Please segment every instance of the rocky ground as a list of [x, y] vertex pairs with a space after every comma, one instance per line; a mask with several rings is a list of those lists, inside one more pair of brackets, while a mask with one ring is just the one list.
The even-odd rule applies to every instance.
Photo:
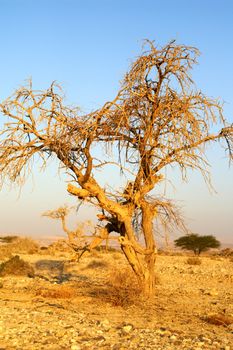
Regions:
[[[0, 278], [0, 349], [15, 349], [32, 350], [47, 349], [95, 350], [108, 349], [121, 350], [126, 349], [145, 349], [168, 350], [178, 349], [193, 350], [212, 349], [233, 350], [233, 262], [226, 258], [201, 257], [202, 265], [188, 265], [186, 256], [157, 256], [157, 274], [158, 278], [155, 298], [150, 301], [143, 300], [129, 278], [124, 258], [119, 252], [101, 254], [97, 253], [84, 257], [80, 263], [67, 263], [67, 257], [44, 255], [20, 255], [24, 260], [30, 262], [35, 268], [35, 278], [7, 276]], [[119, 279], [112, 283], [120, 270], [124, 280]], [[131, 283], [133, 288], [130, 292], [126, 290]], [[123, 288], [118, 288], [121, 282]]]

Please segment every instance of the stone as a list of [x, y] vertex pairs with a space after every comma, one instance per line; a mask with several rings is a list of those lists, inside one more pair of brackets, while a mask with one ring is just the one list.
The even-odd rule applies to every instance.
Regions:
[[214, 290], [209, 291], [208, 294], [208, 295], [213, 296], [218, 296], [218, 292], [217, 291], [213, 289]]
[[122, 329], [121, 328], [123, 334], [128, 334], [132, 331], [133, 331], [134, 328], [132, 324], [127, 324], [123, 326]]
[[74, 345], [71, 345], [71, 350], [81, 350], [81, 349], [80, 345], [76, 344], [72, 344]]
[[174, 341], [178, 338], [174, 335], [171, 335], [169, 339], [173, 341]]
[[110, 323], [108, 319], [104, 319], [104, 320], [100, 322], [100, 324], [101, 328], [102, 328], [106, 331], [110, 329], [111, 328]]

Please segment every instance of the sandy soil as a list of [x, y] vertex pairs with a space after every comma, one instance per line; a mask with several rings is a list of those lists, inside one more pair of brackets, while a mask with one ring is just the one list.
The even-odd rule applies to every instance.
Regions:
[[[186, 256], [158, 256], [157, 263], [157, 271], [158, 281], [154, 298], [149, 301], [143, 300], [137, 293], [137, 289], [128, 292], [124, 289], [124, 285], [130, 284], [132, 278], [127, 271], [127, 265], [123, 256], [119, 252], [101, 254], [96, 252], [83, 258], [80, 263], [67, 263], [68, 257], [44, 255], [20, 255], [24, 260], [30, 262], [34, 266], [37, 276], [33, 278], [8, 276], [0, 279], [0, 349], [69, 349], [73, 350], [86, 349], [151, 349], [162, 350], [183, 349], [190, 350], [213, 349], [229, 350], [233, 349], [233, 325], [230, 320], [233, 316], [233, 262], [226, 258], [201, 257], [201, 265], [188, 265]], [[113, 277], [118, 275], [119, 270], [123, 273], [122, 289], [111, 283]], [[227, 319], [225, 324], [212, 324], [218, 315]], [[134, 298], [137, 303], [131, 303]]]

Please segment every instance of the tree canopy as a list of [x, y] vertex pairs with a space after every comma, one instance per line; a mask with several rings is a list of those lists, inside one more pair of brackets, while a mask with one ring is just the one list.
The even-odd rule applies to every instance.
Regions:
[[[11, 97], [0, 103], [1, 118], [6, 122], [0, 133], [0, 176], [1, 184], [14, 181], [21, 185], [32, 172], [32, 164], [39, 159], [44, 169], [50, 157], [55, 157], [70, 178], [67, 191], [82, 201], [88, 202], [99, 208], [100, 236], [104, 239], [113, 231], [119, 233], [119, 243], [132, 268], [149, 295], [154, 289], [154, 267], [156, 251], [156, 244], [154, 236], [154, 223], [159, 222], [181, 227], [183, 223], [176, 207], [171, 201], [164, 198], [163, 194], [155, 196], [152, 191], [155, 187], [159, 193], [159, 186], [163, 181], [172, 180], [166, 178], [166, 168], [176, 166], [180, 169], [182, 176], [186, 178], [188, 169], [197, 170], [203, 175], [206, 181], [210, 181], [209, 165], [205, 156], [205, 145], [217, 141], [223, 146], [232, 161], [233, 139], [233, 127], [224, 119], [222, 107], [218, 100], [207, 97], [195, 87], [191, 77], [191, 70], [196, 63], [199, 52], [196, 48], [177, 44], [174, 40], [161, 48], [155, 46], [153, 42], [146, 41], [145, 49], [133, 63], [122, 81], [120, 90], [112, 101], [106, 103], [100, 108], [88, 114], [82, 114], [78, 108], [66, 106], [60, 88], [54, 81], [46, 91], [34, 90], [31, 82], [17, 90]], [[123, 188], [108, 191], [97, 182], [96, 170], [104, 172], [106, 165], [113, 164], [118, 167], [128, 180]], [[111, 158], [111, 148], [117, 153], [119, 160], [114, 162]], [[94, 151], [101, 144], [102, 155], [97, 158]], [[138, 239], [138, 229], [144, 239]]]
[[200, 253], [204, 252], [212, 248], [219, 248], [220, 246], [220, 242], [212, 235], [201, 236], [197, 234], [190, 234], [181, 237], [174, 241], [176, 246], [186, 250], [190, 250], [194, 252], [196, 256], [201, 254]]

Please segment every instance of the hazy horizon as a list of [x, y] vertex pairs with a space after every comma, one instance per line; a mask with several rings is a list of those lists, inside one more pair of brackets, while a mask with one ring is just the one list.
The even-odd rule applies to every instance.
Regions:
[[[233, 49], [231, 44], [233, 33], [232, 15], [233, 5], [232, 1], [192, 1], [188, 3], [184, 1], [162, 3], [158, 1], [104, 1], [106, 0], [84, 2], [71, 0], [33, 2], [24, 0], [0, 0], [0, 22], [2, 49], [0, 72], [0, 99], [2, 100], [10, 95], [29, 78], [32, 78], [34, 89], [46, 89], [54, 79], [62, 84], [68, 104], [80, 106], [83, 111], [90, 111], [99, 107], [105, 102], [114, 98], [121, 80], [132, 62], [140, 53], [144, 38], [152, 39], [160, 46], [175, 38], [180, 43], [197, 47], [201, 52], [199, 63], [193, 70], [193, 78], [199, 88], [209, 97], [217, 97], [224, 102], [224, 113], [229, 122], [233, 123], [233, 102], [232, 91], [233, 71], [232, 67]], [[217, 144], [207, 152], [212, 171], [213, 183], [217, 193], [210, 193], [200, 175], [192, 172], [189, 183], [182, 183], [176, 171], [169, 173], [175, 185], [175, 189], [167, 183], [167, 196], [177, 201], [182, 208], [191, 231], [201, 234], [213, 234], [223, 243], [233, 244], [233, 167], [229, 168], [229, 163], [223, 151]], [[35, 170], [33, 180], [29, 179], [19, 194], [19, 189], [15, 188], [10, 189], [5, 185], [0, 192], [0, 234], [23, 234], [34, 237], [41, 236], [62, 236], [63, 232], [59, 222], [40, 216], [44, 211], [56, 208], [64, 204], [78, 206], [77, 200], [66, 193], [67, 178], [57, 173], [57, 166], [54, 162], [43, 174]], [[69, 226], [74, 227], [76, 222], [95, 219], [94, 209], [82, 207], [69, 220]], [[115, 183], [119, 180], [113, 170], [102, 181], [110, 180]], [[177, 237], [175, 231], [173, 239]], [[0, 115], [0, 128], [2, 123]]]

